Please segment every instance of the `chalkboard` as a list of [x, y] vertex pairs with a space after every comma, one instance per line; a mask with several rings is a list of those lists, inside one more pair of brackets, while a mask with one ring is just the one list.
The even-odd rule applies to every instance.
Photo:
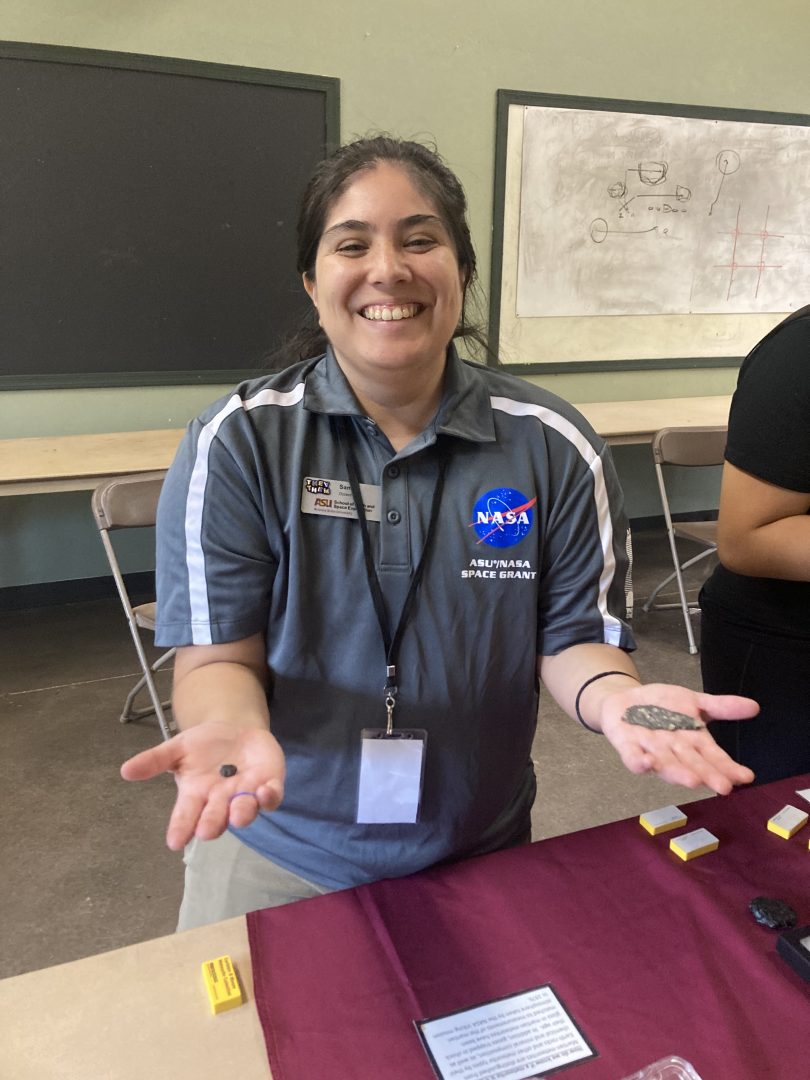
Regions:
[[299, 199], [314, 165], [339, 141], [339, 81], [331, 78], [174, 59], [17, 43], [0, 43], [0, 374], [0, 389], [230, 382], [260, 370], [266, 355], [299, 323], [309, 304], [295, 268], [295, 226]]
[[503, 365], [523, 373], [734, 366], [786, 313], [806, 304], [810, 251], [810, 117], [768, 112], [498, 91], [495, 214], [490, 324], [492, 349]]

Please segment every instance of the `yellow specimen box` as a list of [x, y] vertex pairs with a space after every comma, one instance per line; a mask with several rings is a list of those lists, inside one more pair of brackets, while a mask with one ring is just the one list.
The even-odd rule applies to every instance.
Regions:
[[679, 807], [670, 805], [659, 809], [646, 812], [639, 817], [639, 822], [646, 831], [654, 836], [685, 825], [687, 821], [687, 817]]
[[767, 821], [767, 829], [785, 839], [789, 839], [805, 825], [808, 819], [807, 813], [791, 805], [787, 805]]
[[674, 838], [670, 842], [670, 849], [683, 860], [687, 861], [698, 857], [717, 849], [719, 845], [719, 840], [705, 828], [701, 828]]
[[242, 1004], [244, 999], [237, 975], [230, 956], [226, 955], [204, 962], [202, 966], [202, 971], [212, 1012], [218, 1014]]

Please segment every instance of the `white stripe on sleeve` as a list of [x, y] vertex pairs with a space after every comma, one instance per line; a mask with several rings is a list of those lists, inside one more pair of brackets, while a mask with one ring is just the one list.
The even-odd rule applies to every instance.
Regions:
[[202, 541], [202, 527], [210, 450], [214, 440], [223, 422], [235, 412], [241, 409], [247, 411], [266, 405], [291, 406], [301, 401], [304, 391], [303, 381], [287, 393], [268, 388], [243, 401], [238, 395], [231, 396], [220, 411], [201, 429], [187, 495], [185, 519], [186, 559], [189, 587], [190, 618], [193, 644], [212, 644], [205, 559]]

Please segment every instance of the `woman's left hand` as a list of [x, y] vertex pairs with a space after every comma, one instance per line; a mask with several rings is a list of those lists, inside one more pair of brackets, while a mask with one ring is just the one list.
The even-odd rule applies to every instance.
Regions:
[[689, 716], [704, 725], [708, 721], [719, 720], [744, 722], [758, 713], [759, 707], [753, 699], [730, 695], [713, 695], [665, 684], [649, 684], [617, 690], [604, 697], [601, 712], [601, 730], [632, 773], [653, 773], [668, 782], [691, 788], [703, 785], [720, 794], [728, 794], [735, 785], [750, 783], [755, 777], [751, 770], [737, 763], [717, 744], [704, 726], [700, 730], [652, 728], [624, 720], [627, 709], [635, 705], [657, 706]]

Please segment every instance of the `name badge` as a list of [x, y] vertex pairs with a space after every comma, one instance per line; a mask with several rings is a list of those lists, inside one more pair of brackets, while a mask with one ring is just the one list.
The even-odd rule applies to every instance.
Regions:
[[385, 729], [364, 729], [361, 734], [361, 751], [357, 823], [368, 824], [401, 824], [416, 823], [419, 818], [422, 789], [427, 731], [410, 728], [387, 733]]
[[[300, 509], [303, 513], [357, 519], [358, 515], [349, 481], [311, 477], [304, 477]], [[379, 522], [381, 518], [381, 489], [378, 485], [359, 484], [366, 520]]]

